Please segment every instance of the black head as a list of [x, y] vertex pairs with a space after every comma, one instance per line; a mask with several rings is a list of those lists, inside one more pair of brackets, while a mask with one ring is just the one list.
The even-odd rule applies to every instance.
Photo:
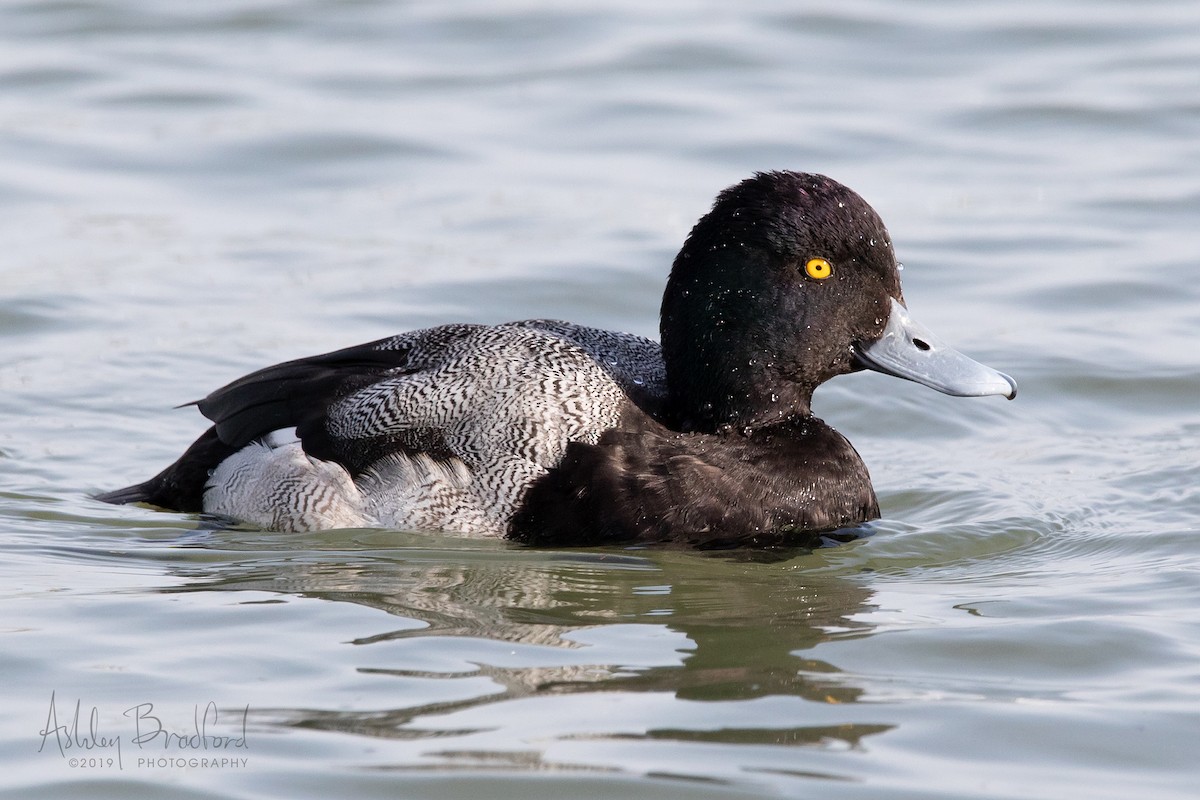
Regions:
[[809, 413], [813, 389], [828, 378], [857, 369], [854, 345], [879, 338], [887, 321], [893, 298], [901, 300], [898, 267], [887, 231], [878, 215], [860, 196], [839, 183], [821, 175], [786, 172], [760, 173], [720, 193], [711, 211], [695, 225], [674, 263], [661, 306], [661, 334], [672, 412], [684, 429], [713, 431], [727, 425], [750, 428]]

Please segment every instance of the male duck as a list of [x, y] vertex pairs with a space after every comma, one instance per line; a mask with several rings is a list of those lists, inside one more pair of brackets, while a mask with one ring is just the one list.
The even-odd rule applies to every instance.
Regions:
[[876, 212], [857, 193], [822, 175], [771, 171], [758, 174], [722, 192], [688, 237], [673, 264], [661, 307], [661, 345], [645, 338], [556, 321], [536, 320], [496, 325], [446, 325], [272, 366], [235, 381], [196, 403], [213, 424], [174, 464], [144, 483], [99, 496], [110, 503], [143, 502], [180, 511], [213, 513], [280, 531], [372, 527], [457, 531], [539, 544], [567, 545], [670, 540], [706, 546], [777, 541], [793, 534], [836, 529], [880, 516], [865, 464], [847, 440], [812, 414], [810, 404], [815, 387], [837, 375], [868, 367], [958, 396], [1016, 395], [1015, 381], [943, 345], [907, 315], [890, 237]]

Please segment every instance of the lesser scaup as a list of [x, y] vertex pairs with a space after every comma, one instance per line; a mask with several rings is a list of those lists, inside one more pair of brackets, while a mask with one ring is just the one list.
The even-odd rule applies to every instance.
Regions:
[[955, 396], [1016, 395], [1013, 380], [943, 345], [907, 314], [890, 237], [876, 212], [856, 193], [821, 174], [763, 172], [723, 191], [690, 233], [673, 264], [661, 305], [661, 345], [640, 336], [539, 319], [492, 326], [457, 324], [417, 331], [260, 370], [219, 389], [196, 404], [213, 424], [174, 464], [144, 483], [99, 496], [111, 503], [141, 502], [185, 512], [209, 512], [280, 531], [370, 526], [453, 531], [538, 544], [570, 545], [638, 541], [678, 541], [702, 546], [773, 541], [794, 533], [832, 530], [880, 516], [866, 467], [847, 440], [811, 413], [812, 391], [830, 377], [864, 368], [906, 378]]

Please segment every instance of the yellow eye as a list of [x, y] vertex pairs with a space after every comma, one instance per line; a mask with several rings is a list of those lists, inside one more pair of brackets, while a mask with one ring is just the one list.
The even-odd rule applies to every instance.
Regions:
[[823, 280], [829, 277], [832, 273], [832, 267], [829, 261], [820, 257], [807, 260], [805, 267], [805, 271], [809, 277], [819, 280]]

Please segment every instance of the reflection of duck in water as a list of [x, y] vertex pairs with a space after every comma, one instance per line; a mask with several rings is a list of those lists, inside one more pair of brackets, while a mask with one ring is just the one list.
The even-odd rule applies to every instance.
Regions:
[[[287, 725], [351, 732], [387, 739], [447, 740], [471, 735], [453, 715], [457, 712], [546, 695], [592, 695], [617, 692], [646, 697], [652, 708], [671, 700], [718, 703], [769, 698], [777, 705], [807, 700], [792, 713], [778, 713], [761, 726], [726, 730], [711, 727], [724, 713], [713, 707], [703, 726], [690, 731], [684, 717], [658, 720], [648, 709], [646, 738], [740, 742], [813, 743], [835, 739], [853, 743], [888, 726], [858, 724], [828, 707], [828, 703], [853, 703], [861, 694], [852, 677], [812, 655], [813, 648], [850, 630], [870, 628], [852, 620], [870, 608], [871, 589], [839, 576], [809, 572], [798, 551], [777, 564], [737, 563], [725, 557], [657, 549], [639, 554], [604, 552], [569, 553], [484, 546], [484, 550], [441, 549], [431, 537], [404, 534], [400, 550], [360, 552], [306, 550], [299, 560], [291, 549], [259, 561], [178, 565], [174, 569], [190, 580], [169, 592], [267, 592], [376, 608], [394, 617], [356, 616], [355, 634], [335, 661], [381, 680], [380, 708], [258, 708], [255, 715]], [[629, 729], [604, 727], [598, 720], [560, 719], [554, 737], [629, 736]], [[305, 628], [294, 643], [299, 653], [317, 644], [322, 653], [329, 630]], [[503, 712], [490, 710], [471, 719], [504, 720]], [[386, 690], [388, 680], [398, 683], [395, 696]]]
[[768, 541], [791, 533], [828, 530], [876, 518], [879, 509], [865, 466], [847, 440], [811, 414], [811, 393], [825, 380], [863, 367], [914, 380], [953, 395], [1015, 395], [1012, 380], [943, 346], [907, 315], [890, 238], [879, 217], [859, 195], [823, 176], [774, 171], [758, 175], [724, 191], [690, 234], [672, 268], [662, 303], [661, 344], [635, 336], [540, 319], [497, 326], [452, 325], [420, 331], [260, 370], [215, 392], [197, 405], [215, 423], [176, 463], [145, 483], [101, 496], [109, 502], [144, 502], [185, 511], [208, 511], [283, 531], [364, 526], [445, 530], [555, 544], [674, 540], [703, 545]]

